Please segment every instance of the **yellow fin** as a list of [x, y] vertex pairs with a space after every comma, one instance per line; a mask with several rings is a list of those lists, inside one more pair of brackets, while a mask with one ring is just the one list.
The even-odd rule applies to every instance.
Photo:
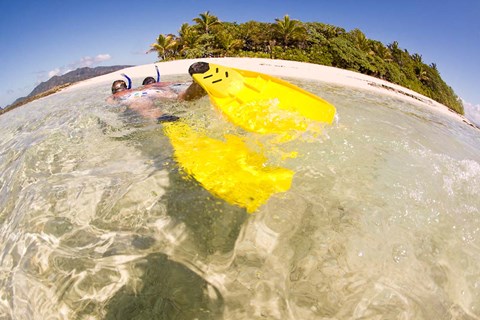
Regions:
[[285, 168], [266, 165], [267, 158], [261, 154], [250, 150], [240, 137], [225, 134], [225, 141], [214, 139], [194, 130], [184, 122], [165, 123], [165, 132], [174, 147], [174, 156], [176, 160], [188, 175], [193, 177], [208, 191], [229, 203], [245, 208], [249, 214], [253, 212], [270, 198], [273, 194], [286, 191], [290, 188], [294, 172]]
[[[336, 112], [335, 107], [321, 98], [286, 81], [264, 74], [217, 65], [200, 62], [191, 66], [189, 71], [195, 81], [205, 89], [214, 105], [221, 110], [232, 123], [249, 131], [259, 133], [282, 133], [292, 130], [306, 130], [312, 122], [332, 123]], [[200, 65], [201, 69], [194, 67]]]

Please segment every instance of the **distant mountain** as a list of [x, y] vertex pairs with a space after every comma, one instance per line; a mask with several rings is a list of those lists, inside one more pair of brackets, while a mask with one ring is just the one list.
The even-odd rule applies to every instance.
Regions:
[[131, 65], [119, 65], [115, 66], [103, 66], [92, 68], [87, 67], [79, 68], [75, 70], [60, 76], [54, 76], [48, 80], [39, 84], [39, 85], [35, 87], [31, 93], [25, 97], [21, 97], [16, 100], [10, 105], [4, 108], [15, 107], [22, 104], [22, 101], [27, 100], [31, 101], [33, 97], [39, 95], [43, 93], [51, 90], [57, 87], [63, 86], [67, 84], [72, 84], [76, 82], [111, 73], [125, 68], [131, 67]]

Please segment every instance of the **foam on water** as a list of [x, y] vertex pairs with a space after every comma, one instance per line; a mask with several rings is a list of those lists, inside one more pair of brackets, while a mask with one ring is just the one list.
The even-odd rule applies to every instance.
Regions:
[[274, 196], [253, 215], [212, 196], [193, 180], [185, 176], [172, 158], [172, 148], [160, 125], [149, 123], [116, 107], [105, 106], [104, 98], [109, 94], [109, 83], [58, 94], [34, 102], [0, 116], [0, 319], [151, 319], [157, 317], [191, 319], [374, 319], [466, 319], [480, 317], [480, 146], [479, 131], [429, 109], [390, 98], [314, 82], [295, 82], [300, 86], [325, 98], [337, 107], [338, 121], [333, 126], [317, 128], [284, 139], [273, 136], [261, 137], [241, 131], [224, 121], [205, 98], [193, 103], [162, 105], [169, 111], [192, 120], [218, 138], [225, 132], [242, 135], [248, 145], [266, 152], [271, 161], [296, 171], [290, 191]]

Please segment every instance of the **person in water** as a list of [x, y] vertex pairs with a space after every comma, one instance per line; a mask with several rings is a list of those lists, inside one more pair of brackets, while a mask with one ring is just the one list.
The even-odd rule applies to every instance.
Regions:
[[149, 76], [150, 77], [147, 77], [143, 80], [142, 85], [147, 85], [159, 82], [160, 81], [156, 81], [153, 77]]
[[195, 82], [190, 83], [161, 82], [157, 67], [157, 80], [152, 77], [147, 77], [142, 81], [142, 86], [136, 89], [131, 89], [131, 80], [127, 75], [122, 74], [127, 80], [129, 85], [123, 80], [117, 80], [112, 83], [112, 95], [106, 100], [110, 104], [116, 104], [125, 105], [129, 109], [148, 119], [172, 119], [176, 117], [164, 115], [162, 110], [155, 105], [155, 101], [164, 100], [168, 100], [191, 101], [202, 97], [206, 95], [205, 90], [200, 85]]

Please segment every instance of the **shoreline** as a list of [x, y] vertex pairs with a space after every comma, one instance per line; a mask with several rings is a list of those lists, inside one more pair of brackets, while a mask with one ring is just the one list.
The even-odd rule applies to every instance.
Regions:
[[[126, 74], [133, 79], [155, 75], [154, 65], [158, 66], [162, 75], [188, 75], [188, 67], [195, 62], [204, 61], [240, 69], [250, 70], [275, 76], [314, 80], [341, 86], [345, 86], [394, 97], [412, 103], [419, 104], [450, 116], [475, 128], [480, 128], [463, 116], [457, 113], [446, 106], [407, 88], [374, 77], [351, 71], [328, 66], [309, 63], [275, 59], [255, 58], [211, 58], [178, 60], [154, 63], [126, 68], [109, 74], [78, 82], [61, 91], [74, 90], [85, 86], [123, 79], [122, 73]], [[137, 87], [141, 84], [133, 82], [133, 87]]]

